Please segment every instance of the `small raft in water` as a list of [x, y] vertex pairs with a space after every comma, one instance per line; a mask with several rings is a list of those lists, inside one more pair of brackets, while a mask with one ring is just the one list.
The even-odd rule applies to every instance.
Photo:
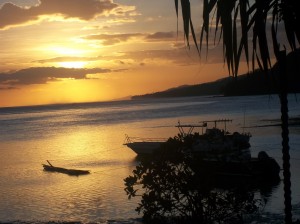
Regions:
[[42, 164], [45, 171], [53, 172], [57, 172], [66, 174], [74, 176], [76, 176], [90, 174], [90, 171], [86, 170], [70, 169], [68, 169], [60, 167], [57, 167], [53, 166], [47, 159], [47, 161], [49, 165], [43, 164]]

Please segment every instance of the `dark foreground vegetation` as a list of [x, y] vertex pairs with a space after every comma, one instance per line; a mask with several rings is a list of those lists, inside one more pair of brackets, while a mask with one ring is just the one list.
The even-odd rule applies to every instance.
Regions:
[[[132, 175], [125, 178], [125, 190], [129, 199], [133, 197], [140, 197], [141, 200], [136, 209], [137, 212], [143, 214], [144, 223], [243, 223], [252, 216], [259, 213], [267, 200], [265, 196], [270, 194], [271, 190], [274, 185], [278, 184], [278, 180], [259, 180], [251, 178], [224, 178], [217, 176], [214, 172], [207, 168], [202, 167], [202, 158], [189, 154], [189, 149], [191, 146], [193, 135], [185, 137], [179, 136], [171, 138], [162, 146], [160, 150], [154, 153], [149, 157], [140, 157], [140, 163], [133, 171]], [[260, 192], [260, 198], [255, 197], [255, 192]]]

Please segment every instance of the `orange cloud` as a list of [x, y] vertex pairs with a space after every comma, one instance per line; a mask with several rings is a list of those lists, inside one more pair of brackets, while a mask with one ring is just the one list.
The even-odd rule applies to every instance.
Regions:
[[125, 42], [133, 38], [140, 37], [144, 35], [140, 33], [129, 33], [127, 34], [98, 34], [86, 36], [85, 39], [92, 40], [97, 40], [102, 41], [102, 44], [105, 45], [114, 45], [120, 43]]
[[140, 38], [148, 42], [154, 42], [171, 41], [175, 41], [176, 39], [176, 32], [169, 31], [171, 32], [158, 32], [150, 34], [140, 33], [132, 33], [112, 34], [94, 34], [83, 37], [84, 39], [91, 40], [97, 40], [102, 41], [103, 46], [104, 45], [113, 45], [128, 41], [129, 40], [135, 38]]
[[109, 0], [101, 0], [103, 1], [95, 0], [40, 0], [40, 4], [27, 8], [20, 7], [11, 3], [4, 4], [0, 11], [0, 30], [11, 26], [15, 26], [28, 23], [37, 22], [40, 18], [40, 16], [51, 15], [60, 15], [66, 18], [77, 18], [83, 20], [91, 20], [97, 16], [106, 13], [111, 12], [120, 6]]
[[104, 58], [100, 56], [96, 57], [74, 57], [68, 56], [70, 57], [58, 57], [46, 59], [44, 59], [33, 61], [35, 63], [39, 63], [43, 64], [43, 63], [60, 62], [65, 62], [74, 61], [72, 62], [81, 61], [95, 61], [103, 59]]
[[89, 79], [86, 75], [91, 74], [108, 73], [112, 71], [108, 69], [97, 68], [87, 69], [64, 68], [48, 67], [33, 67], [31, 68], [24, 69], [9, 73], [0, 73], [0, 86], [7, 88], [13, 88], [14, 86], [23, 85], [40, 84], [44, 84], [50, 81], [55, 81], [59, 79], [65, 78], [80, 79]]
[[169, 40], [173, 41], [176, 40], [176, 36], [177, 36], [176, 32], [171, 31], [169, 32], [158, 32], [151, 34], [150, 34], [146, 36], [146, 40], [151, 41], [171, 41]]

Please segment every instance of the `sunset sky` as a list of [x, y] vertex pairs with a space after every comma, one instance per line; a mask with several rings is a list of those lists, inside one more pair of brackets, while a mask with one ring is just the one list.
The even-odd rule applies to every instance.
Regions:
[[[188, 50], [184, 43], [180, 18], [177, 32], [177, 23], [174, 0], [35, 0], [0, 0], [0, 55], [1, 59], [0, 70], [0, 107], [61, 103], [103, 101], [159, 91], [186, 84], [197, 84], [228, 76], [222, 57], [221, 46], [210, 46], [207, 60], [205, 54], [199, 58], [194, 49]], [[196, 30], [201, 31], [201, 0], [192, 0], [196, 3], [192, 11], [200, 18], [195, 25]], [[247, 71], [242, 68], [241, 72]]]

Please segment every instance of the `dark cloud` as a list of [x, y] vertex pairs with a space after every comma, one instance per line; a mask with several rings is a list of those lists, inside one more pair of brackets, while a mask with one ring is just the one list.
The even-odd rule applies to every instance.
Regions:
[[151, 34], [147, 35], [145, 38], [146, 40], [151, 41], [156, 41], [169, 40], [167, 41], [171, 40], [175, 40], [177, 35], [177, 34], [178, 33], [170, 31], [172, 32], [158, 32]]
[[137, 62], [139, 62], [139, 65], [143, 65], [144, 62], [148, 60], [158, 61], [161, 60], [167, 60], [173, 63], [181, 66], [185, 66], [194, 64], [198, 64], [200, 61], [199, 56], [195, 50], [191, 48], [191, 50], [189, 50], [184, 47], [185, 48], [175, 49], [169, 49], [155, 50], [133, 51], [121, 52], [123, 58], [129, 58]]
[[10, 87], [20, 85], [43, 84], [44, 84], [50, 81], [54, 81], [62, 78], [83, 79], [88, 79], [86, 75], [90, 74], [107, 73], [112, 71], [108, 69], [95, 68], [89, 69], [80, 68], [82, 69], [69, 68], [45, 67], [33, 67], [29, 68], [20, 70], [14, 72], [6, 73], [0, 73], [0, 85], [9, 85]]
[[42, 63], [57, 62], [66, 62], [73, 61], [71, 62], [82, 61], [96, 61], [101, 59], [104, 58], [100, 56], [96, 57], [72, 57], [69, 56], [65, 57], [58, 57], [46, 59], [38, 60], [32, 62], [35, 63], [39, 63], [44, 64]]
[[2, 87], [0, 83], [0, 91], [3, 90], [11, 90], [20, 89], [12, 86], [4, 86]]
[[[141, 38], [141, 40], [148, 42], [156, 42], [169, 41], [173, 42], [176, 41], [177, 36], [176, 32], [171, 31], [169, 32], [158, 32], [150, 34], [144, 33], [133, 33], [113, 34], [96, 34], [90, 35], [83, 37], [83, 39], [101, 41], [103, 45], [113, 45], [128, 41], [129, 40], [135, 38]], [[177, 35], [181, 35], [181, 33]]]
[[145, 34], [137, 33], [130, 33], [126, 34], [99, 34], [91, 35], [84, 37], [85, 39], [92, 40], [97, 40], [102, 41], [102, 44], [105, 45], [112, 45], [117, 44], [123, 42], [125, 42], [133, 38], [138, 37], [143, 37], [144, 35]]
[[104, 13], [109, 12], [119, 7], [118, 5], [109, 0], [45, 0], [40, 0], [40, 4], [29, 8], [25, 8], [9, 3], [4, 4], [0, 11], [0, 29], [11, 26], [22, 24], [29, 22], [36, 21], [39, 19], [39, 16], [48, 15], [53, 15], [57, 14], [61, 15], [65, 18], [77, 18], [83, 20], [89, 20], [95, 17]]

